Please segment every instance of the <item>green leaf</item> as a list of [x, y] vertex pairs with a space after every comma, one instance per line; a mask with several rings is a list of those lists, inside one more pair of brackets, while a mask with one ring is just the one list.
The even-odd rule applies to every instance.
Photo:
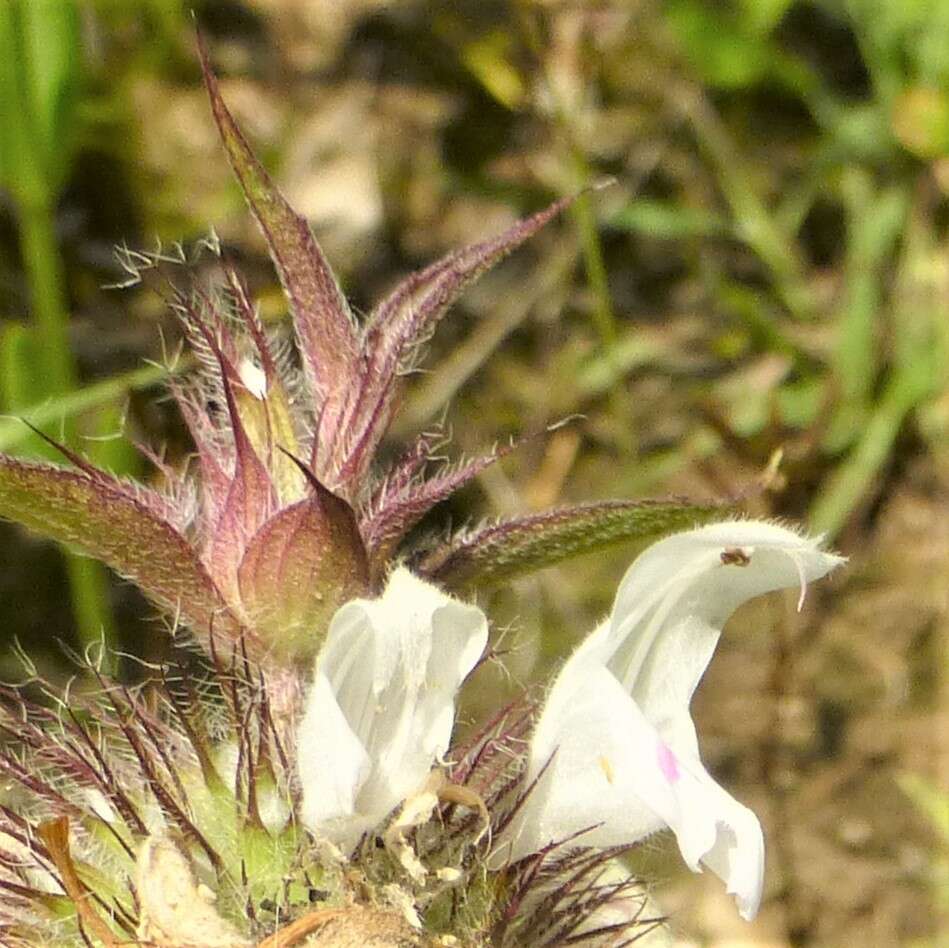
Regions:
[[808, 523], [811, 530], [832, 538], [839, 532], [854, 509], [858, 506], [874, 483], [879, 472], [890, 456], [907, 415], [921, 399], [925, 390], [917, 378], [902, 372], [894, 375], [889, 381], [880, 399], [862, 424], [859, 437], [853, 448], [824, 480], [821, 489], [809, 511]]
[[876, 188], [869, 174], [852, 167], [844, 171], [841, 181], [841, 191], [847, 210], [847, 257], [844, 301], [839, 320], [834, 369], [841, 400], [824, 439], [824, 448], [829, 453], [839, 453], [857, 439], [867, 415], [878, 376], [881, 303], [884, 297], [885, 263], [895, 256], [899, 239], [903, 233], [909, 198], [903, 187]]
[[45, 390], [38, 369], [40, 362], [35, 338], [29, 327], [20, 322], [11, 322], [0, 329], [0, 403], [4, 411], [15, 411], [42, 400]]
[[740, 0], [740, 15], [745, 27], [757, 35], [763, 35], [771, 32], [784, 16], [793, 0]]
[[664, 501], [604, 501], [550, 511], [505, 521], [484, 527], [426, 556], [418, 567], [421, 574], [455, 591], [491, 585], [571, 559], [576, 556], [601, 550], [630, 541], [649, 542], [667, 534], [687, 529], [728, 514], [728, 508], [721, 505], [701, 505], [679, 500]]
[[238, 619], [230, 612], [187, 539], [155, 511], [162, 499], [139, 488], [137, 492], [104, 474], [62, 468], [0, 455], [0, 517], [14, 521], [44, 537], [61, 542], [71, 549], [104, 562], [121, 575], [135, 583], [152, 600], [178, 617], [206, 642], [212, 624], [215, 633], [233, 638], [242, 632]]
[[478, 80], [489, 94], [499, 103], [509, 109], [517, 109], [524, 101], [527, 91], [520, 73], [511, 60], [514, 45], [511, 33], [501, 30], [496, 30], [466, 44], [461, 53], [462, 62]]
[[[0, 406], [4, 411], [13, 412], [22, 411], [25, 407], [42, 401], [45, 394], [44, 380], [34, 332], [21, 322], [11, 322], [0, 330]], [[11, 419], [0, 419], [0, 446], [5, 425], [15, 425], [18, 433], [18, 454], [52, 460], [60, 457], [55, 449], [37, 435], [26, 425]]]
[[31, 106], [34, 111], [35, 145], [46, 166], [48, 187], [55, 193], [61, 187], [70, 163], [72, 129], [75, 112], [76, 93], [80, 73], [79, 48], [79, 17], [75, 0], [21, 0], [23, 37]]
[[903, 146], [915, 156], [924, 160], [944, 158], [949, 152], [949, 93], [944, 89], [918, 86], [905, 89], [898, 96], [893, 107], [891, 120], [895, 136]]
[[717, 87], [729, 89], [745, 88], [757, 82], [767, 75], [773, 63], [772, 49], [764, 39], [743, 28], [743, 21], [714, 10], [699, 0], [676, 0], [667, 4], [665, 16], [672, 31], [680, 42], [685, 57], [705, 82]]
[[907, 773], [900, 775], [897, 779], [902, 790], [909, 796], [920, 811], [924, 813], [945, 841], [949, 844], [949, 792], [939, 788], [922, 776]]
[[18, 2], [0, 3], [0, 129], [0, 184], [11, 191], [21, 200], [29, 198], [40, 201], [46, 194], [41, 168], [32, 160], [32, 136], [25, 71], [23, 65], [22, 40], [19, 18], [20, 6]]

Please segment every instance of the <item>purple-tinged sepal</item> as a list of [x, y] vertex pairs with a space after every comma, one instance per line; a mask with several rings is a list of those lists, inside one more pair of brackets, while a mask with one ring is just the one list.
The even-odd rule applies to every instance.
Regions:
[[311, 496], [284, 508], [263, 525], [247, 546], [238, 571], [238, 584], [243, 612], [252, 628], [268, 643], [272, 657], [282, 664], [312, 658], [322, 641], [320, 630], [327, 628], [330, 618], [345, 602], [367, 593], [369, 588], [366, 556], [353, 512], [348, 504], [319, 485], [315, 485]]
[[141, 486], [128, 484], [86, 465], [81, 469], [70, 469], [0, 456], [0, 517], [13, 520], [41, 535], [56, 540], [81, 553], [103, 561], [122, 576], [134, 582], [151, 599], [194, 630], [199, 639], [207, 643], [211, 628], [218, 635], [234, 638], [246, 633], [252, 651], [253, 636], [246, 632], [211, 577], [164, 497]]

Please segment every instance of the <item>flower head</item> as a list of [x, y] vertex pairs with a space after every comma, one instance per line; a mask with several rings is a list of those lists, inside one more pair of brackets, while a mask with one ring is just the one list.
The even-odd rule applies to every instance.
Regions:
[[674, 830], [684, 859], [694, 872], [703, 864], [724, 879], [746, 919], [756, 914], [762, 891], [764, 849], [760, 826], [754, 814], [731, 797], [709, 775], [700, 761], [695, 728], [689, 713], [690, 700], [712, 656], [725, 621], [742, 602], [764, 593], [817, 580], [843, 561], [790, 529], [763, 522], [740, 521], [715, 524], [672, 536], [653, 545], [636, 560], [619, 585], [611, 616], [578, 647], [554, 681], [532, 739], [526, 780], [532, 788], [509, 831], [503, 851], [514, 860], [578, 833], [581, 845], [610, 846], [633, 843], [666, 826]]
[[377, 592], [409, 532], [427, 513], [499, 457], [499, 451], [432, 473], [435, 438], [422, 436], [389, 468], [378, 469], [377, 452], [395, 413], [403, 374], [417, 363], [424, 342], [466, 287], [554, 218], [572, 199], [566, 197], [515, 223], [499, 235], [458, 250], [406, 278], [361, 321], [356, 320], [307, 222], [290, 207], [252, 151], [226, 106], [203, 48], [204, 73], [212, 110], [229, 159], [267, 243], [286, 295], [297, 358], [290, 357], [285, 341], [266, 333], [245, 283], [211, 240], [206, 244], [220, 259], [209, 284], [171, 278], [169, 266], [187, 260], [127, 251], [119, 257], [134, 283], [155, 270], [168, 301], [182, 322], [199, 370], [171, 386], [195, 445], [195, 461], [182, 470], [145, 451], [162, 473], [164, 490], [119, 480], [63, 447], [72, 468], [34, 463], [0, 454], [0, 514], [102, 561], [135, 583], [209, 648], [212, 638], [239, 643], [253, 661], [273, 667], [308, 667], [337, 608], [352, 598]]

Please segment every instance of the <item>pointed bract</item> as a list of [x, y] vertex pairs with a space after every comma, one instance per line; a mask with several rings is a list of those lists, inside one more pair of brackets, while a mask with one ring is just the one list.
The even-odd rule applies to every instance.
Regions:
[[518, 575], [553, 565], [576, 556], [632, 541], [649, 541], [665, 534], [701, 523], [722, 515], [723, 506], [695, 504], [680, 500], [663, 501], [601, 501], [506, 520], [477, 529], [429, 553], [417, 567], [419, 574], [454, 591], [501, 582]]
[[249, 205], [261, 228], [290, 302], [306, 375], [314, 396], [321, 402], [329, 400], [349, 383], [356, 364], [358, 349], [356, 332], [351, 314], [333, 273], [306, 220], [293, 211], [253, 153], [223, 100], [205, 48], [199, 37], [199, 47], [205, 83], [210, 99], [213, 113], [229, 158]]
[[391, 373], [404, 366], [404, 361], [411, 351], [427, 340], [438, 321], [469, 285], [536, 233], [575, 200], [574, 195], [558, 200], [539, 212], [518, 221], [499, 235], [451, 252], [438, 261], [404, 279], [393, 291], [374, 308], [365, 329], [366, 349], [376, 370]]
[[237, 573], [248, 544], [267, 520], [273, 508], [273, 486], [267, 471], [247, 443], [245, 454], [239, 454], [224, 503], [212, 528], [205, 555], [210, 573], [226, 598], [236, 608], [240, 598]]
[[340, 511], [337, 505], [313, 496], [283, 509], [263, 525], [248, 545], [238, 572], [241, 601], [249, 622], [280, 661], [312, 659], [318, 650], [330, 617], [343, 603], [368, 591], [365, 560], [358, 537], [354, 537], [351, 511]]
[[242, 632], [240, 623], [228, 607], [187, 539], [167, 521], [158, 517], [152, 508], [160, 504], [143, 502], [130, 487], [103, 474], [96, 481], [84, 472], [24, 461], [0, 455], [0, 515], [84, 554], [103, 561], [122, 576], [135, 582], [149, 598], [178, 616], [205, 643], [212, 624], [215, 632], [235, 637]]
[[268, 470], [257, 455], [244, 427], [233, 389], [237, 371], [221, 349], [214, 335], [203, 321], [191, 314], [220, 367], [220, 383], [227, 407], [233, 445], [233, 469], [230, 473], [228, 490], [215, 522], [211, 526], [205, 558], [212, 576], [220, 589], [236, 610], [239, 599], [237, 572], [248, 543], [269, 517], [277, 502], [276, 492]]
[[217, 431], [197, 392], [173, 380], [169, 385], [196, 448], [199, 468], [199, 485], [201, 500], [202, 528], [217, 521], [229, 491], [229, 475], [225, 469], [221, 455]]
[[382, 568], [391, 558], [408, 532], [434, 507], [451, 496], [489, 467], [512, 451], [516, 445], [512, 444], [492, 453], [451, 466], [427, 479], [416, 483], [410, 478], [404, 478], [399, 471], [395, 472], [395, 479], [388, 490], [382, 491], [376, 501], [378, 506], [374, 513], [363, 521], [361, 528], [371, 562], [376, 569]]
[[549, 222], [575, 199], [571, 196], [558, 200], [545, 209], [516, 223], [499, 235], [450, 253], [435, 263], [403, 280], [372, 312], [363, 333], [361, 367], [349, 400], [342, 412], [340, 429], [348, 435], [334, 446], [334, 467], [345, 484], [365, 472], [392, 418], [399, 374], [410, 368], [420, 348], [430, 337], [440, 319], [466, 288]]
[[361, 528], [366, 536], [370, 534], [369, 521], [398, 498], [406, 495], [421, 480], [426, 466], [436, 457], [437, 445], [444, 443], [445, 439], [441, 432], [426, 432], [417, 436], [399, 458], [393, 463], [375, 486], [368, 500], [361, 524]]

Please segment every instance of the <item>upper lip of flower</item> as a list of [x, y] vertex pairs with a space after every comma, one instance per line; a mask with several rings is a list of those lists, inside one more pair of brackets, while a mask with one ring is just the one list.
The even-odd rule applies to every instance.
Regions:
[[688, 703], [710, 660], [724, 621], [743, 601], [768, 591], [816, 580], [844, 561], [820, 549], [819, 543], [771, 522], [735, 521], [714, 524], [668, 537], [649, 548], [635, 561], [620, 584], [610, 618], [586, 638], [556, 677], [532, 738], [527, 777], [531, 789], [498, 851], [516, 859], [579, 832], [579, 844], [612, 845], [631, 843], [667, 825], [674, 830], [687, 863], [696, 871], [702, 862], [724, 878], [746, 919], [757, 913], [763, 878], [763, 840], [757, 818], [716, 784], [702, 766]]

